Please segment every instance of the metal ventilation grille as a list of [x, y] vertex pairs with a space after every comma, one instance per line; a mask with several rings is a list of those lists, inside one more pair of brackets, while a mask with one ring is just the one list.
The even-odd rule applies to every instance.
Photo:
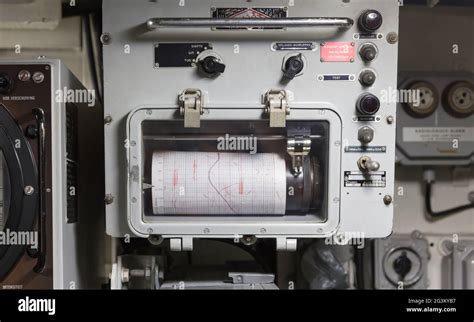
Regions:
[[77, 153], [78, 127], [77, 106], [68, 102], [66, 105], [66, 140], [67, 162], [67, 219], [68, 223], [74, 223], [78, 221], [78, 200], [77, 196], [78, 192], [77, 189], [78, 185], [77, 176], [78, 171], [77, 166]]

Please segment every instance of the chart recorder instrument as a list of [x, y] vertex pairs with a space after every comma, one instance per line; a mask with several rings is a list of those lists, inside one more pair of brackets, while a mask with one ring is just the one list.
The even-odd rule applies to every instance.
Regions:
[[318, 238], [355, 232], [370, 238], [386, 237], [392, 232], [396, 103], [384, 98], [384, 91], [397, 86], [398, 1], [308, 1], [304, 2], [264, 1], [110, 1], [103, 2], [105, 97], [106, 190], [107, 233], [120, 239], [127, 236], [156, 240], [169, 239], [172, 250], [192, 250], [193, 238], [273, 238], [279, 250], [295, 250], [298, 238]]

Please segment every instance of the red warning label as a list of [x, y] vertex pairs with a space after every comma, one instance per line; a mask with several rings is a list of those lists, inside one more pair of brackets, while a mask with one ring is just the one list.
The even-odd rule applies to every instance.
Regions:
[[354, 62], [356, 53], [355, 48], [355, 44], [352, 42], [327, 42], [320, 45], [321, 59], [322, 62]]

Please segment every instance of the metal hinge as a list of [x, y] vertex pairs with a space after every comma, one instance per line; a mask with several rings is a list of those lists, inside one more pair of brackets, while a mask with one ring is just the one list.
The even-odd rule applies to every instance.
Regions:
[[265, 95], [264, 99], [265, 109], [266, 114], [269, 114], [270, 120], [270, 127], [286, 127], [286, 118], [290, 113], [290, 109], [288, 105], [288, 101], [287, 92], [284, 90], [269, 90]]
[[193, 238], [170, 238], [170, 250], [174, 252], [188, 251], [192, 251], [193, 249]]
[[303, 158], [309, 154], [311, 150], [311, 138], [308, 136], [297, 135], [299, 136], [294, 136], [287, 139], [287, 150], [288, 154], [292, 157], [292, 165], [291, 172], [295, 177], [299, 175], [303, 172]]
[[295, 252], [297, 249], [297, 239], [285, 238], [277, 238], [276, 240], [277, 244], [276, 247], [278, 251]]
[[184, 128], [200, 128], [200, 119], [204, 112], [204, 107], [203, 96], [201, 90], [197, 89], [185, 89], [179, 96], [179, 103], [180, 115], [184, 116]]

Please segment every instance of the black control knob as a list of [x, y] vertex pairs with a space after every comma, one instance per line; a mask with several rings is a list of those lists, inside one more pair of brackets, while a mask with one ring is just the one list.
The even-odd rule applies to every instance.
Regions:
[[301, 54], [294, 56], [288, 58], [285, 63], [284, 72], [284, 76], [285, 78], [290, 80], [294, 79], [297, 75], [301, 73], [304, 67], [304, 62]]
[[375, 73], [371, 70], [365, 70], [361, 72], [359, 76], [359, 80], [362, 85], [366, 87], [370, 87], [371, 86], [375, 83], [376, 79], [376, 77]]
[[206, 76], [213, 77], [225, 72], [226, 65], [222, 63], [219, 59], [213, 56], [208, 56], [199, 61], [199, 66], [201, 70]]
[[360, 16], [359, 21], [359, 27], [363, 30], [367, 32], [373, 32], [377, 30], [382, 26], [383, 20], [381, 13], [375, 10], [367, 10]]
[[408, 257], [406, 252], [404, 252], [393, 262], [393, 266], [394, 270], [398, 275], [401, 281], [404, 281], [406, 277], [410, 272], [412, 268], [412, 261]]
[[366, 44], [362, 46], [359, 53], [361, 57], [364, 62], [370, 62], [374, 60], [377, 56], [377, 48], [372, 44]]
[[13, 85], [12, 81], [8, 76], [8, 75], [2, 73], [1, 75], [0, 73], [0, 94], [6, 94], [11, 90]]
[[375, 95], [371, 94], [363, 94], [358, 100], [356, 106], [357, 110], [360, 114], [367, 115], [372, 115], [376, 113], [377, 113], [380, 108], [380, 101]]
[[25, 136], [31, 139], [34, 139], [38, 137], [38, 129], [37, 127], [33, 125], [30, 125], [26, 128], [25, 132]]

